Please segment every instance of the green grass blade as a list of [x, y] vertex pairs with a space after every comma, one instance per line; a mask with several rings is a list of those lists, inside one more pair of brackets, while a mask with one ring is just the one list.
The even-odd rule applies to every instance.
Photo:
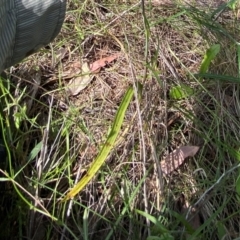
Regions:
[[224, 200], [224, 202], [221, 207], [220, 205], [217, 210], [216, 208], [216, 211], [212, 214], [211, 215], [203, 224], [199, 226], [197, 230], [190, 236], [189, 237], [188, 239], [190, 240], [199, 239], [200, 235], [204, 228], [206, 228], [206, 226], [209, 226], [212, 221], [216, 219], [219, 213], [221, 213], [227, 204], [227, 203], [229, 200], [228, 198], [227, 200], [227, 196]]
[[108, 155], [112, 149], [114, 145], [116, 139], [120, 130], [124, 119], [125, 113], [132, 98], [134, 92], [132, 87], [130, 87], [127, 91], [121, 103], [117, 113], [114, 120], [111, 130], [105, 143], [100, 152], [86, 174], [66, 196], [65, 195], [64, 201], [72, 198], [82, 190], [91, 180], [96, 174], [100, 168], [104, 163]]
[[159, 233], [164, 234], [162, 233], [167, 233], [169, 232], [167, 228], [156, 219], [157, 218], [143, 211], [141, 211], [137, 209], [135, 209], [136, 212], [141, 215], [145, 217], [151, 221], [155, 226]]
[[219, 4], [221, 5], [211, 14], [211, 18], [215, 18], [213, 17], [221, 13], [226, 9], [229, 7], [231, 9], [233, 9], [236, 4], [237, 3], [235, 2], [239, 0], [231, 0], [230, 1], [223, 4]]
[[211, 61], [216, 57], [220, 50], [220, 46], [219, 44], [215, 44], [213, 45], [207, 50], [203, 60], [200, 67], [200, 71], [198, 72], [202, 73], [206, 73], [208, 71]]
[[41, 150], [43, 143], [41, 140], [33, 149], [30, 153], [28, 157], [27, 163], [28, 162], [29, 162], [33, 160], [39, 153]]
[[85, 208], [83, 218], [83, 228], [84, 240], [88, 240], [89, 233], [88, 232], [88, 223], [89, 209], [87, 208]]
[[237, 58], [238, 72], [238, 77], [240, 77], [240, 46], [238, 43], [237, 48]]
[[226, 82], [238, 83], [239, 85], [240, 81], [240, 78], [238, 77], [231, 76], [225, 75], [214, 74], [208, 73], [205, 73], [201, 74], [195, 74], [194, 76], [197, 78], [203, 78], [208, 79], [217, 80], [221, 81]]

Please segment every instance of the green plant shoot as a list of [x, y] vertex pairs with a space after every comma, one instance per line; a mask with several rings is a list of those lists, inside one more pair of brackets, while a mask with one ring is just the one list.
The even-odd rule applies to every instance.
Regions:
[[188, 86], [184, 84], [182, 84], [180, 85], [171, 87], [169, 95], [170, 95], [170, 99], [176, 100], [180, 100], [188, 97], [192, 95], [193, 95], [194, 92], [193, 89]]
[[215, 44], [213, 45], [207, 50], [205, 55], [204, 56], [203, 60], [201, 64], [199, 72], [202, 73], [202, 74], [207, 72], [212, 61], [212, 59], [213, 61], [219, 52], [220, 50], [220, 46], [219, 44]]
[[115, 141], [119, 133], [124, 119], [125, 113], [133, 96], [133, 87], [129, 87], [129, 88], [124, 96], [114, 120], [111, 130], [108, 136], [106, 141], [97, 157], [90, 167], [88, 171], [84, 177], [73, 187], [65, 197], [63, 200], [64, 201], [68, 200], [72, 198], [82, 190], [94, 177], [100, 168], [104, 163], [108, 155], [114, 146]]

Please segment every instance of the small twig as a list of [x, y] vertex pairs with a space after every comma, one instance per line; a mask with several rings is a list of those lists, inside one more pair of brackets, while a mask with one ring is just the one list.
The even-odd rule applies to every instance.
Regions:
[[157, 210], [160, 211], [160, 207], [159, 205], [160, 201], [160, 197], [163, 196], [163, 186], [164, 188], [163, 174], [161, 169], [160, 162], [157, 156], [155, 147], [152, 139], [150, 137], [150, 143], [151, 145], [153, 158], [155, 162], [157, 170], [157, 176], [158, 174], [157, 181], [158, 184], [157, 185], [159, 186], [159, 190], [160, 194], [157, 194]]
[[139, 1], [139, 2], [135, 4], [131, 7], [124, 11], [109, 23], [99, 30], [97, 33], [98, 34], [110, 26], [120, 18], [123, 17], [123, 16], [134, 8], [141, 4], [141, 1]]
[[[63, 122], [55, 138], [53, 144], [52, 142], [51, 147], [48, 153], [48, 156], [43, 167], [45, 170], [46, 171], [47, 171], [46, 167], [49, 166], [48, 164], [51, 159], [50, 158], [50, 157], [55, 149], [55, 147], [57, 143], [57, 141], [61, 140], [60, 139], [60, 136], [62, 132], [62, 130], [64, 127], [65, 122], [63, 119]], [[53, 166], [51, 164], [51, 168], [52, 167], [54, 167], [54, 163]], [[55, 165], [57, 164], [56, 162]]]
[[[70, 199], [67, 210], [66, 217], [66, 221], [67, 223], [68, 219], [70, 216], [72, 209], [74, 199], [72, 199], [74, 198]], [[77, 184], [80, 178], [81, 171], [81, 167], [79, 165], [76, 177], [74, 184], [75, 185]], [[67, 224], [65, 224], [63, 230], [62, 229], [61, 239], [59, 240], [64, 240], [66, 236], [65, 236], [67, 228], [66, 229]], [[82, 157], [83, 160], [85, 156], [88, 151], [88, 147], [87, 147]]]
[[[43, 133], [42, 143], [42, 147], [40, 153], [39, 159], [37, 161], [36, 167], [37, 173], [37, 177], [38, 181], [40, 181], [44, 167], [46, 158], [47, 148], [48, 137], [50, 128], [51, 114], [53, 102], [53, 97], [51, 97], [51, 100], [49, 106], [49, 113], [48, 122], [46, 128]], [[34, 211], [32, 211], [30, 218], [30, 237], [32, 237], [32, 231], [35, 227], [34, 225], [35, 223], [36, 213], [35, 209]], [[39, 204], [39, 187], [37, 184], [35, 192], [35, 198], [34, 207], [35, 205], [36, 209]]]
[[144, 74], [144, 78], [142, 79], [146, 80], [147, 74], [147, 70], [148, 56], [149, 46], [150, 30], [146, 15], [145, 8], [145, 1], [143, 0], [141, 0], [141, 6], [142, 10], [143, 20], [145, 31], [145, 54], [144, 52], [145, 61], [146, 65], [145, 63]]
[[26, 103], [27, 107], [27, 112], [29, 112], [31, 110], [33, 101], [34, 100], [37, 93], [39, 89], [41, 82], [41, 74], [42, 73], [38, 72], [34, 75], [36, 76], [32, 78], [34, 79], [32, 79], [35, 84], [32, 84], [33, 87], [32, 92], [30, 98]]
[[206, 190], [198, 200], [197, 202], [192, 205], [189, 209], [187, 213], [186, 218], [187, 219], [190, 213], [193, 208], [198, 206], [201, 202], [205, 200], [206, 196], [219, 184], [224, 177], [235, 170], [240, 167], [240, 162], [239, 164], [235, 166], [228, 170], [220, 176], [218, 180], [209, 188]]
[[[144, 165], [143, 166], [143, 175], [146, 176], [146, 146], [144, 137], [144, 133], [142, 119], [141, 112], [138, 100], [138, 95], [137, 82], [135, 74], [131, 63], [130, 62], [130, 67], [132, 76], [134, 80], [134, 85], [133, 83], [135, 95], [136, 101], [137, 114], [138, 114], [139, 125], [141, 141], [142, 148], [142, 157]], [[143, 188], [144, 200], [144, 204], [145, 212], [148, 213], [148, 203], [147, 192], [146, 181], [144, 181]], [[146, 220], [148, 228], [148, 234], [150, 237], [150, 223], [149, 219], [146, 218]]]
[[179, 79], [178, 75], [174, 69], [174, 67], [172, 65], [167, 59], [164, 55], [163, 51], [160, 55], [159, 53], [159, 56], [163, 61], [170, 71], [174, 77], [175, 79]]
[[41, 151], [42, 156], [41, 154], [42, 161], [43, 165], [42, 163], [42, 167], [46, 172], [46, 168], [49, 158], [45, 155], [47, 155], [47, 147], [48, 147], [47, 145], [48, 137], [50, 130], [50, 126], [52, 115], [53, 99], [54, 99], [53, 95], [49, 95], [49, 109], [47, 125], [45, 131], [44, 129], [44, 134], [43, 149], [42, 147], [43, 151], [42, 153]]
[[[131, 70], [134, 81], [135, 79], [134, 85], [136, 101], [137, 110], [139, 121], [140, 132], [141, 136], [142, 150], [143, 163], [144, 163], [143, 171], [144, 177], [146, 174], [146, 152], [145, 148], [146, 148], [145, 144], [143, 126], [140, 108], [138, 100], [137, 83], [135, 74], [131, 64]], [[145, 61], [146, 65], [144, 71], [143, 83], [144, 81], [145, 83], [147, 76], [147, 68], [148, 58], [149, 44], [150, 30], [147, 19], [145, 9], [145, 0], [141, 0], [141, 6], [145, 31]], [[147, 213], [149, 212], [147, 193], [146, 181], [145, 180], [143, 185], [144, 199], [144, 204], [145, 212]], [[151, 234], [150, 227], [150, 221], [147, 217], [146, 219], [148, 236], [152, 235]]]
[[33, 209], [38, 212], [44, 214], [46, 216], [51, 218], [51, 219], [56, 221], [58, 219], [54, 217], [53, 217], [41, 203], [38, 199], [37, 199], [23, 187], [17, 182], [9, 176], [6, 172], [1, 169], [0, 168], [0, 172], [10, 180], [8, 181], [10, 181], [19, 188], [24, 192], [31, 198], [37, 202], [38, 203], [38, 207], [39, 205], [44, 211], [41, 210], [35, 207]]

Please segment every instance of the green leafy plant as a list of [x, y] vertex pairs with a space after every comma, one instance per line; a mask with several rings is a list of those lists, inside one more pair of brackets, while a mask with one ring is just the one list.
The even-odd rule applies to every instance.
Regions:
[[202, 74], [207, 72], [211, 63], [216, 57], [217, 55], [220, 51], [220, 44], [215, 44], [211, 46], [206, 52], [202, 61], [199, 72], [202, 73]]
[[153, 223], [155, 225], [152, 228], [152, 235], [150, 236], [148, 236], [147, 240], [174, 240], [174, 237], [172, 236], [170, 231], [155, 217], [145, 212], [136, 209], [135, 211], [139, 214], [145, 217]]
[[170, 89], [169, 96], [170, 94], [170, 99], [177, 100], [179, 100], [187, 98], [191, 96], [194, 92], [192, 88], [185, 84], [180, 84], [182, 85], [174, 86]]

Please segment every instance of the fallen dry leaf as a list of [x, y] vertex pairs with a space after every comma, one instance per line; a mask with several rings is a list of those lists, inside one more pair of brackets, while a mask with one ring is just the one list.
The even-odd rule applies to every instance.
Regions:
[[[81, 70], [79, 70], [79, 63], [75, 66], [74, 64], [73, 67], [69, 69], [70, 71], [68, 72], [72, 77], [72, 73], [76, 72], [74, 73], [80, 74], [80, 76], [74, 77], [69, 83], [67, 87], [68, 91], [72, 96], [76, 96], [81, 91], [88, 86], [88, 85], [92, 80], [94, 76], [92, 73], [96, 73], [102, 67], [115, 60], [119, 55], [120, 54], [115, 54], [98, 60], [89, 65], [91, 66], [89, 67], [88, 63], [84, 63], [81, 68]], [[75, 71], [71, 71], [72, 69]], [[66, 78], [69, 76], [65, 77]]]
[[109, 63], [113, 61], [118, 58], [120, 54], [116, 54], [109, 56], [98, 60], [94, 62], [91, 65], [90, 63], [90, 68], [91, 72], [95, 73], [96, 72], [101, 68], [105, 66]]
[[72, 78], [81, 73], [82, 66], [80, 62], [81, 61], [72, 61], [74, 62], [69, 62], [65, 68], [67, 68], [62, 72], [61, 77], [64, 79], [68, 79]]
[[53, 56], [52, 66], [56, 66], [66, 55], [68, 51], [68, 49], [66, 48], [62, 48], [64, 47], [61, 48], [57, 51], [55, 56]]
[[199, 147], [197, 146], [183, 146], [175, 150], [171, 153], [160, 163], [161, 165], [162, 172], [167, 175], [169, 174], [180, 166], [184, 161], [187, 157], [192, 157], [196, 154], [199, 149]]
[[81, 75], [72, 79], [69, 83], [67, 87], [68, 92], [73, 96], [77, 95], [81, 91], [88, 86], [88, 85], [92, 80], [94, 76], [92, 75], [91, 74], [90, 67], [89, 69], [88, 63], [84, 63], [82, 66], [82, 68]]
[[153, 6], [172, 6], [176, 4], [171, 0], [152, 0], [152, 2], [151, 2]]
[[46, 81], [42, 84], [42, 86], [46, 85], [52, 82], [58, 81], [60, 76], [63, 80], [70, 79], [71, 79], [75, 77], [77, 75], [81, 74], [81, 71], [82, 65], [79, 60], [78, 62], [77, 60], [68, 63], [64, 65], [64, 71], [60, 72], [62, 73], [56, 72]]

